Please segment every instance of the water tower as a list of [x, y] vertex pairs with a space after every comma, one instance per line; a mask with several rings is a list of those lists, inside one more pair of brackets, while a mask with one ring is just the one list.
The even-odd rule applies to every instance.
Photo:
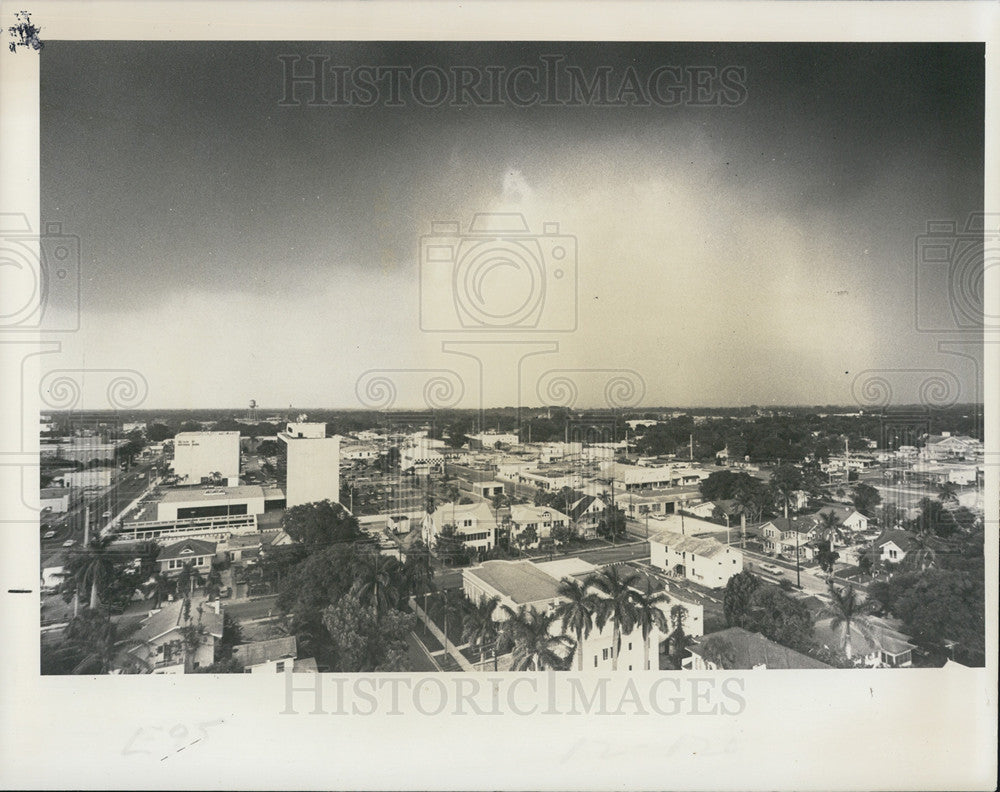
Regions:
[[259, 423], [259, 413], [257, 409], [257, 402], [252, 398], [249, 403], [249, 407], [245, 417], [246, 422]]

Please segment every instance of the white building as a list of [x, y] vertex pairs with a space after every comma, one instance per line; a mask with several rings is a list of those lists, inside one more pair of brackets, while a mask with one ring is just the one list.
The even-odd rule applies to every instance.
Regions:
[[445, 457], [440, 448], [438, 441], [424, 437], [413, 439], [400, 450], [400, 470], [404, 472], [412, 471], [418, 475], [427, 475], [433, 472], [439, 472], [443, 470]]
[[339, 502], [340, 436], [326, 437], [325, 423], [290, 422], [277, 437], [286, 444], [286, 506], [289, 508], [307, 503], [329, 500], [335, 503]]
[[[567, 558], [547, 563], [535, 563], [528, 561], [488, 561], [478, 566], [463, 570], [463, 590], [467, 597], [477, 604], [491, 597], [498, 597], [498, 605], [516, 611], [522, 608], [551, 613], [566, 599], [559, 593], [560, 582], [567, 579], [582, 582], [599, 569], [580, 558]], [[655, 625], [646, 639], [638, 627], [621, 636], [616, 668], [621, 671], [659, 670], [659, 647], [667, 637]], [[593, 628], [574, 652], [573, 669], [609, 671], [612, 667], [613, 626], [609, 621], [602, 629]], [[682, 605], [687, 612], [684, 628], [687, 635], [695, 637], [703, 635], [703, 609], [700, 604], [681, 599], [672, 592], [666, 592], [667, 599], [658, 605], [670, 625], [670, 610], [676, 605]], [[505, 611], [499, 607], [494, 616], [499, 622], [505, 618]], [[553, 625], [553, 634], [562, 633], [561, 623], [557, 619]]]
[[[152, 673], [183, 673], [211, 665], [214, 661], [216, 643], [222, 638], [223, 618], [218, 599], [213, 603], [203, 600], [192, 600], [186, 620], [184, 616], [184, 600], [178, 599], [151, 614], [132, 637], [134, 645], [128, 652], [151, 668]], [[195, 627], [195, 641], [186, 640], [185, 632], [187, 627]]]
[[698, 538], [666, 530], [650, 536], [650, 562], [653, 566], [710, 588], [724, 587], [732, 576], [743, 570], [743, 556], [740, 550], [709, 538]]
[[471, 490], [476, 496], [488, 499], [505, 493], [505, 487], [504, 482], [493, 480], [491, 481], [480, 481], [471, 483]]
[[552, 533], [554, 529], [570, 527], [571, 520], [569, 516], [557, 510], [547, 507], [539, 507], [523, 504], [513, 504], [510, 508], [510, 517], [513, 537], [517, 538], [521, 533], [529, 529], [534, 529], [536, 536], [536, 541], [525, 546], [533, 548], [538, 547], [541, 541], [552, 538]]
[[60, 474], [53, 479], [53, 483], [60, 483], [64, 487], [87, 489], [94, 488], [104, 488], [111, 485], [114, 472], [112, 468], [91, 468], [89, 469], [69, 471]]
[[456, 533], [467, 547], [483, 551], [488, 550], [496, 545], [496, 517], [487, 503], [480, 501], [472, 504], [445, 503], [440, 506], [432, 513], [425, 514], [422, 529], [422, 539], [428, 547], [435, 547], [439, 535], [444, 525], [455, 525]]
[[226, 517], [236, 515], [259, 515], [265, 512], [265, 496], [263, 488], [254, 484], [233, 487], [211, 486], [199, 488], [188, 488], [184, 487], [168, 490], [157, 505], [157, 520], [165, 521], [212, 517]]
[[210, 432], [179, 432], [174, 439], [174, 458], [171, 466], [182, 484], [199, 484], [204, 479], [211, 479], [216, 473], [230, 485], [238, 484], [240, 457], [240, 435], [238, 431]]
[[650, 489], [663, 489], [696, 485], [710, 475], [707, 471], [696, 468], [669, 465], [654, 467], [612, 463], [604, 466], [604, 475], [622, 486], [627, 491], [638, 491]]
[[466, 435], [469, 441], [478, 445], [483, 448], [492, 449], [501, 446], [511, 446], [519, 444], [519, 439], [516, 434], [510, 433], [488, 432], [470, 435]]

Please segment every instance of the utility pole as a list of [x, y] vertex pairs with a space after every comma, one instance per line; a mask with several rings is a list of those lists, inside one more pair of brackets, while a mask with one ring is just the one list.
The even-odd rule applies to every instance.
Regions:
[[689, 457], [690, 461], [693, 461], [693, 433], [689, 435]]

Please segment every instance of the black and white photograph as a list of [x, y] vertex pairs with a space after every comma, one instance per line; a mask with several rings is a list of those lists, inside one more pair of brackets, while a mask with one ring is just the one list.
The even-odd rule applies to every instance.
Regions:
[[[313, 28], [272, 5], [152, 4], [148, 21], [104, 6], [86, 23], [65, 7], [3, 10], [4, 185], [0, 309], [5, 427], [1, 456], [6, 642], [17, 647], [16, 675], [5, 683], [4, 732], [60, 719], [59, 735], [4, 738], [4, 786], [439, 788], [992, 789], [996, 779], [997, 271], [1000, 237], [988, 119], [996, 9], [939, 33], [924, 20], [910, 39], [888, 9], [867, 34], [766, 35], [749, 15], [746, 34], [670, 31], [668, 7], [597, 10], [590, 29], [562, 3], [555, 21], [523, 4], [482, 4], [475, 25], [457, 5], [426, 3], [427, 23], [345, 3]], [[90, 766], [82, 757], [97, 725], [105, 733]], [[79, 776], [50, 776], [64, 752]], [[314, 770], [281, 775], [280, 766], [301, 757]]]

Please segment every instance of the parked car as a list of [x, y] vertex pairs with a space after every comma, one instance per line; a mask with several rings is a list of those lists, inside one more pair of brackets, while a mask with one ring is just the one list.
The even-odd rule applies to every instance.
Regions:
[[784, 571], [782, 568], [776, 565], [768, 563], [762, 563], [760, 566], [761, 569], [766, 572], [773, 575], [782, 575]]
[[112, 513], [111, 510], [107, 510], [103, 513], [102, 517], [106, 519], [106, 518], [110, 518]]
[[63, 548], [64, 547], [70, 547], [76, 544], [76, 540], [72, 539], [69, 539], [62, 543]]
[[48, 530], [50, 531], [45, 532], [43, 536], [44, 539], [51, 539], [55, 537], [56, 535], [56, 531], [52, 530]]

